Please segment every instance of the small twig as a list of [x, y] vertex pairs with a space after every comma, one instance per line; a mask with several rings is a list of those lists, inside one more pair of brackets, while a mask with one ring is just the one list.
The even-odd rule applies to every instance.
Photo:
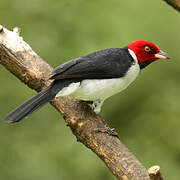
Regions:
[[160, 167], [157, 165], [151, 167], [148, 169], [149, 177], [150, 175], [150, 180], [164, 180], [164, 179], [160, 171]]
[[3, 30], [3, 27], [4, 26], [0, 25], [0, 34]]
[[174, 8], [178, 11], [180, 12], [180, 0], [162, 0], [164, 1], [168, 4]]
[[19, 36], [21, 32], [21, 28], [17, 27], [14, 27], [13, 30], [14, 34], [15, 32], [17, 36], [18, 35]]

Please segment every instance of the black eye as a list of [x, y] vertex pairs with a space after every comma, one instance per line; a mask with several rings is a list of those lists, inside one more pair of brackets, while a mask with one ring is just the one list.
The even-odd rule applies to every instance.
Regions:
[[149, 46], [145, 46], [144, 48], [145, 52], [149, 52], [147, 53], [151, 52], [151, 48]]

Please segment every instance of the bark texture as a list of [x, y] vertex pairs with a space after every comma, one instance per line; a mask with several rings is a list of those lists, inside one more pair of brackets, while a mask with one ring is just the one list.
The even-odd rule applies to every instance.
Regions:
[[[96, 115], [86, 103], [77, 101], [65, 97], [63, 98], [57, 98], [52, 101], [52, 105], [62, 114], [66, 122], [67, 126], [69, 126], [76, 137], [78, 141], [82, 142], [85, 146], [89, 148], [99, 156], [110, 170], [118, 179], [123, 180], [148, 180], [150, 179], [147, 171], [130, 151], [123, 145], [118, 137], [110, 135], [110, 134], [97, 131], [97, 128], [103, 128], [107, 125], [104, 120], [100, 115]], [[8, 30], [0, 25], [0, 64], [4, 66], [8, 70], [12, 73], [24, 83], [34, 90], [39, 91], [48, 86], [52, 82], [48, 78], [52, 72], [52, 68], [41, 58], [37, 55], [25, 41], [19, 36], [20, 30], [16, 27], [13, 32]]]
[[180, 0], [163, 0], [167, 3], [180, 12]]

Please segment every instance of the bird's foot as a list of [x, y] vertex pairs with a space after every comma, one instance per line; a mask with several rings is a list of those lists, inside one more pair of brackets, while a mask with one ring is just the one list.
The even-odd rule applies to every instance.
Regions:
[[107, 123], [104, 127], [98, 128], [95, 129], [96, 132], [108, 133], [110, 135], [118, 137], [118, 133], [114, 131], [116, 130], [113, 128], [108, 127]]
[[93, 102], [92, 107], [93, 111], [97, 114], [99, 114], [101, 110], [101, 107], [104, 101], [100, 100], [97, 100]]

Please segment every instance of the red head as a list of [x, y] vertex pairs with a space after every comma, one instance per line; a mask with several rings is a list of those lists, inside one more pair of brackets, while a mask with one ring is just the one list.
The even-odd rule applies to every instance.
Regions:
[[158, 59], [169, 59], [169, 57], [164, 52], [160, 50], [161, 49], [152, 43], [144, 40], [137, 40], [132, 42], [128, 45], [128, 48], [134, 52], [139, 62], [139, 63], [152, 62]]

